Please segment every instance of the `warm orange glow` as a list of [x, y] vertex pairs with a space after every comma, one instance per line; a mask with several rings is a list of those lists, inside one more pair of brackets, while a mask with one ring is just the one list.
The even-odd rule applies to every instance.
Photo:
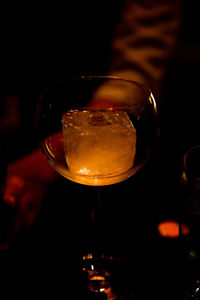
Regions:
[[94, 256], [90, 253], [88, 254], [83, 256], [83, 260], [92, 259], [93, 257]]
[[105, 278], [104, 276], [97, 275], [95, 275], [91, 277], [90, 280], [98, 280], [102, 281], [106, 279]]
[[[158, 230], [161, 236], [171, 238], [175, 238], [179, 237], [179, 223], [176, 221], [163, 221], [165, 222], [161, 222], [158, 226]], [[185, 235], [189, 234], [190, 230], [188, 226], [184, 224], [182, 224], [181, 227], [181, 231], [183, 235]]]
[[66, 162], [70, 173], [77, 182], [92, 185], [107, 185], [110, 181], [115, 181], [114, 177], [124, 176], [124, 173], [129, 172], [133, 167], [136, 150], [136, 131], [126, 111], [118, 111], [106, 110], [100, 111], [86, 110], [82, 111], [74, 110], [70, 110], [65, 113], [62, 118], [65, 156]]

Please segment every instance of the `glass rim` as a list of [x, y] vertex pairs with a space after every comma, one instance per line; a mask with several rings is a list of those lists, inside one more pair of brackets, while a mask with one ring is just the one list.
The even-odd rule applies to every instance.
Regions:
[[187, 161], [187, 159], [191, 153], [195, 152], [196, 150], [200, 149], [200, 145], [196, 145], [190, 148], [184, 153], [183, 158], [183, 163], [184, 169], [186, 169]]
[[[105, 79], [118, 80], [126, 82], [134, 83], [134, 84], [144, 88], [150, 91], [150, 89], [142, 83], [134, 80], [123, 77], [112, 75], [82, 75], [78, 76], [72, 76], [71, 78], [72, 80], [81, 79], [89, 79], [87, 80], [94, 79]], [[69, 78], [65, 78], [70, 80], [70, 76]]]
[[188, 171], [187, 173], [188, 166], [188, 162], [187, 162], [190, 156], [191, 155], [197, 151], [200, 150], [200, 145], [197, 145], [190, 147], [188, 150], [187, 149], [183, 155], [182, 163], [183, 167], [181, 176], [181, 180], [185, 183], [187, 183], [188, 179]]
[[[125, 82], [128, 82], [133, 84], [147, 91], [151, 94], [152, 94], [151, 89], [141, 82], [131, 79], [130, 79], [123, 77], [112, 75], [75, 75], [76, 76], [66, 77], [62, 79], [54, 80], [50, 82], [50, 85], [55, 84], [63, 83], [67, 81], [73, 81], [83, 79], [91, 80], [94, 79], [104, 79], [117, 80]], [[51, 86], [49, 87], [48, 85], [47, 89], [50, 88], [51, 88]]]
[[[70, 82], [81, 80], [89, 80], [87, 81], [94, 80], [108, 80], [119, 81], [132, 84], [132, 86], [134, 86], [140, 89], [145, 95], [146, 93], [146, 98], [154, 108], [157, 114], [157, 104], [151, 89], [144, 84], [140, 82], [130, 79], [122, 77], [111, 75], [76, 75], [78, 76], [66, 77], [65, 78], [58, 80], [52, 81], [49, 86], [45, 88], [42, 94], [53, 89], [65, 88], [64, 84]], [[124, 104], [119, 102], [117, 105], [117, 103], [113, 103], [113, 105], [110, 102], [110, 107], [104, 108], [103, 107], [102, 110], [106, 110], [112, 109], [114, 107], [115, 110], [122, 110], [136, 106], [139, 104], [130, 103], [132, 104], [124, 103]], [[80, 109], [81, 110], [86, 108], [86, 110], [101, 110], [99, 107], [93, 108], [95, 107], [84, 107], [84, 105], [77, 103], [73, 105], [79, 110]]]

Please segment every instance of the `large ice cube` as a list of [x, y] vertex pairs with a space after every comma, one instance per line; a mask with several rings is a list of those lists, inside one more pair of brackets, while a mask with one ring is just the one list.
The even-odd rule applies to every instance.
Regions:
[[82, 111], [74, 110], [70, 110], [65, 113], [62, 118], [64, 142], [64, 148], [67, 165], [68, 165], [70, 172], [81, 175], [98, 176], [114, 176], [125, 172], [133, 166], [136, 149], [136, 131], [126, 112], [122, 111], [96, 111], [86, 110]]

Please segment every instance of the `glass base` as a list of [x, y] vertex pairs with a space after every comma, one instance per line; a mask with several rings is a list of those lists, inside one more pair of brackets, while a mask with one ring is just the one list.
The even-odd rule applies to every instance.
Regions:
[[89, 254], [82, 256], [80, 262], [80, 266], [83, 282], [82, 282], [84, 290], [87, 290], [89, 296], [88, 299], [105, 299], [109, 300], [126, 299], [133, 299], [131, 290], [132, 286], [130, 283], [130, 275], [127, 263], [123, 261], [116, 257], [110, 256], [100, 255], [96, 255], [89, 253]]

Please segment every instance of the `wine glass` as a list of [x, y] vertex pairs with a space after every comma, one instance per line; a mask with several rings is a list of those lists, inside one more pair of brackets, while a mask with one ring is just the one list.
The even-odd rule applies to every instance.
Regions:
[[[156, 102], [150, 90], [140, 83], [111, 76], [83, 76], [76, 78], [68, 79], [55, 83], [44, 91], [36, 109], [36, 125], [42, 150], [49, 162], [56, 171], [67, 179], [83, 185], [100, 187], [115, 184], [125, 180], [133, 175], [146, 164], [152, 154], [158, 134], [158, 120]], [[112, 271], [124, 274], [123, 264], [119, 265], [119, 258], [94, 250], [81, 255], [80, 263], [81, 269], [87, 275], [86, 286], [90, 291], [100, 295], [109, 295], [110, 299], [115, 299], [116, 290], [113, 286]], [[101, 232], [101, 221], [97, 216], [101, 200], [98, 196], [93, 202], [91, 212], [92, 227], [99, 231], [96, 236]]]

